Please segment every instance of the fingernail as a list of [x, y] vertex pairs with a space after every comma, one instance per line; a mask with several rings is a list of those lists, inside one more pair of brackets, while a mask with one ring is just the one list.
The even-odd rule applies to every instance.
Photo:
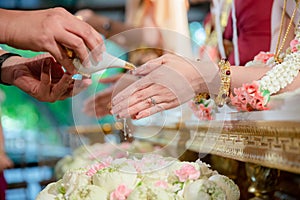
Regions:
[[135, 117], [136, 121], [137, 120], [142, 118], [142, 116], [139, 112]]
[[150, 113], [148, 113], [141, 111], [143, 112], [139, 112], [136, 116], [136, 119], [139, 119], [144, 118], [150, 115]]

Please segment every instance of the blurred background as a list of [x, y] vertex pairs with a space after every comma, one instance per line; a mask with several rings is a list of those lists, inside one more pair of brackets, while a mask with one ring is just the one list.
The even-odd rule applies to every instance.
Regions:
[[[5, 176], [9, 185], [9, 189], [7, 192], [7, 199], [10, 200], [34, 199], [43, 186], [51, 182], [53, 175], [53, 166], [57, 160], [63, 157], [71, 152], [73, 147], [72, 140], [68, 131], [74, 124], [72, 113], [72, 102], [70, 98], [66, 100], [53, 103], [47, 103], [39, 102], [17, 88], [0, 85], [1, 93], [0, 95], [3, 100], [1, 114], [4, 132], [6, 152], [14, 163], [14, 168], [5, 170]], [[37, 9], [43, 9], [60, 6], [73, 13], [86, 8], [91, 9], [95, 12], [115, 20], [124, 21], [125, 9], [125, 0], [25, 0], [0, 0], [0, 8], [28, 10]], [[203, 21], [209, 10], [209, 2], [201, 0], [195, 0], [190, 2], [190, 8], [188, 12], [189, 29], [191, 38], [199, 45], [203, 44], [205, 40], [205, 31], [203, 27]], [[2, 44], [1, 48], [11, 52], [15, 52], [26, 57], [32, 57], [39, 53], [29, 51], [19, 50]], [[99, 77], [94, 76], [94, 84], [88, 89], [87, 94], [102, 90], [107, 86], [96, 83]], [[118, 55], [122, 54], [122, 48], [111, 42], [107, 46], [108, 52]], [[112, 116], [107, 116], [92, 122], [102, 124], [110, 122]], [[106, 71], [100, 76], [105, 77], [120, 71], [112, 69]], [[124, 59], [126, 59], [126, 53], [124, 53]]]

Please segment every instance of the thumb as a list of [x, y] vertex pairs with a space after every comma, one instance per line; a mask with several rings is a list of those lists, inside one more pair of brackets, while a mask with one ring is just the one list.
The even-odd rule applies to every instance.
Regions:
[[40, 79], [40, 89], [44, 94], [50, 92], [50, 88], [49, 86], [51, 83], [51, 58], [45, 58], [44, 63], [43, 61], [42, 67]]

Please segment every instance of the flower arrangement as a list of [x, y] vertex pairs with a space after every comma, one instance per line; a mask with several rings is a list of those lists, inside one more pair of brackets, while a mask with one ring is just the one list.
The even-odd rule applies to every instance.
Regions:
[[225, 176], [219, 174], [215, 171], [211, 170], [208, 165], [199, 160], [195, 162], [181, 162], [175, 159], [152, 154], [149, 154], [140, 159], [134, 158], [126, 158], [114, 159], [107, 157], [102, 162], [96, 163], [91, 166], [83, 168], [70, 170], [65, 174], [61, 180], [50, 184], [38, 195], [37, 200], [74, 200], [78, 199], [85, 200], [154, 200], [158, 199], [169, 200], [193, 200], [206, 199], [221, 200], [225, 199], [238, 200], [240, 196], [239, 188], [232, 180]]
[[258, 111], [265, 110], [269, 109], [268, 103], [271, 95], [275, 94], [292, 82], [298, 74], [300, 69], [300, 36], [299, 25], [297, 26], [295, 38], [290, 42], [290, 47], [286, 50], [285, 54], [281, 54], [278, 60], [283, 61], [279, 63], [275, 62], [274, 54], [261, 52], [255, 57], [253, 62], [254, 64], [258, 62], [262, 64], [266, 64], [268, 66], [273, 68], [267, 72], [260, 80], [251, 82], [250, 84], [243, 84], [243, 86], [239, 88], [235, 88], [231, 97], [231, 104], [236, 107], [239, 111]]
[[72, 155], [68, 155], [58, 161], [54, 169], [56, 178], [59, 179], [69, 170], [87, 166], [94, 164], [109, 156], [113, 158], [121, 158], [128, 157], [132, 154], [141, 153], [159, 152], [160, 155], [164, 155], [164, 151], [158, 146], [156, 146], [148, 142], [144, 142], [136, 140], [131, 143], [125, 142], [119, 144], [109, 143], [96, 143], [92, 145], [84, 145], [78, 148], [73, 151]]
[[192, 110], [195, 116], [201, 120], [212, 120], [214, 116], [215, 112], [215, 104], [213, 100], [211, 99], [199, 98], [201, 99], [190, 101], [188, 105]]
[[239, 88], [234, 88], [234, 97], [231, 93], [231, 104], [235, 106], [238, 111], [253, 111], [268, 110], [269, 108], [267, 105], [270, 96], [268, 91], [266, 89], [264, 92], [260, 91], [259, 84], [255, 81], [251, 84], [243, 84], [243, 86]]

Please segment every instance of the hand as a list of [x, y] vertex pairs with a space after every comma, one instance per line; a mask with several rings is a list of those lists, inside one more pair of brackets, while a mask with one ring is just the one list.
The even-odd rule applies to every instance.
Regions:
[[[136, 75], [146, 75], [128, 87], [114, 97], [112, 103], [113, 107], [112, 112], [122, 118], [130, 117], [137, 119], [149, 116], [160, 111], [173, 108], [191, 99], [196, 93], [203, 92], [208, 92], [207, 82], [210, 86], [214, 86], [213, 82], [218, 73], [217, 67], [210, 62], [206, 63], [199, 63], [191, 61], [175, 55], [168, 54], [154, 60], [150, 61], [139, 68], [133, 73]], [[201, 72], [199, 69], [199, 64], [201, 64]]]
[[0, 171], [4, 171], [2, 170], [13, 167], [13, 162], [9, 159], [5, 153], [1, 152], [0, 155], [0, 162], [1, 160], [0, 165]]
[[84, 111], [88, 116], [101, 117], [102, 117], [108, 114], [111, 114], [111, 103], [112, 97], [116, 95], [120, 91], [126, 87], [130, 84], [137, 80], [137, 77], [133, 76], [129, 74], [119, 74], [108, 78], [100, 79], [100, 81], [98, 82], [109, 84], [107, 83], [111, 83], [114, 84], [103, 91], [100, 92], [86, 101], [84, 107]]
[[92, 51], [93, 58], [99, 62], [101, 59], [101, 53], [104, 47], [102, 39], [99, 33], [95, 31], [92, 27], [71, 14], [62, 8], [53, 8], [51, 9], [32, 11], [7, 11], [0, 8], [0, 17], [4, 15], [7, 17], [3, 20], [7, 22], [5, 28], [5, 34], [3, 34], [4, 39], [0, 38], [1, 42], [8, 44], [17, 48], [33, 50], [34, 51], [46, 51], [52, 54], [55, 59], [66, 68], [69, 73], [73, 74], [77, 73], [71, 61], [68, 57], [64, 48], [64, 46], [74, 51], [82, 63], [88, 56], [88, 50]]
[[91, 83], [91, 79], [77, 80], [76, 82], [72, 79], [72, 75], [64, 72], [61, 65], [56, 62], [53, 57], [47, 54], [43, 54], [30, 59], [19, 57], [11, 57], [4, 62], [2, 68], [2, 82], [14, 85], [40, 101], [49, 102], [53, 102], [57, 100], [62, 100], [75, 95], [81, 91], [87, 88]]
[[84, 104], [84, 111], [86, 115], [93, 117], [97, 117], [99, 118], [104, 116], [110, 114], [111, 106], [111, 101], [113, 92], [115, 87], [115, 83], [120, 79], [123, 74], [119, 74], [111, 77], [105, 78], [99, 80], [100, 83], [109, 84], [113, 84], [113, 85], [100, 92], [94, 96], [86, 100]]

